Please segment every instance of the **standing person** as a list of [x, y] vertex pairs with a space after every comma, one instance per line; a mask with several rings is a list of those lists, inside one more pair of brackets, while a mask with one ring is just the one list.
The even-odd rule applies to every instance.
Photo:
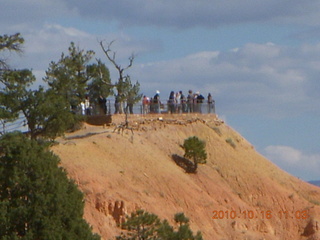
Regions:
[[150, 98], [150, 103], [149, 104], [150, 106], [149, 107], [150, 113], [155, 113], [154, 104], [155, 106], [153, 97]]
[[134, 99], [132, 95], [132, 94], [129, 93], [127, 100], [126, 112], [126, 114], [129, 109], [129, 113], [132, 114], [133, 114], [133, 111]]
[[120, 97], [118, 93], [116, 96], [115, 94], [115, 105], [114, 103], [115, 109], [115, 113], [114, 111], [115, 114], [119, 113], [120, 107]]
[[142, 101], [143, 110], [143, 114], [147, 114], [149, 111], [149, 102], [150, 102], [149, 98], [145, 95], [144, 94]]
[[202, 104], [205, 98], [204, 97], [202, 94], [201, 95], [199, 91], [198, 93], [197, 100], [198, 112], [201, 113], [202, 113]]
[[180, 95], [180, 102], [182, 113], [186, 113], [187, 111], [187, 101], [185, 96], [182, 91], [179, 91]]
[[199, 110], [199, 108], [197, 107], [199, 107], [197, 103], [198, 103], [198, 100], [197, 100], [200, 93], [198, 92], [196, 92], [193, 96], [193, 112], [198, 112]]
[[104, 97], [100, 95], [98, 99], [98, 103], [99, 105], [100, 111], [99, 111], [101, 115], [106, 115], [107, 113], [107, 107], [106, 102], [107, 102], [105, 97]]
[[212, 110], [212, 113], [215, 113], [214, 104], [215, 101], [213, 99], [211, 95], [211, 93], [208, 93], [207, 99], [208, 107], [208, 113], [211, 113]]
[[175, 111], [176, 113], [180, 113], [181, 109], [181, 97], [180, 92], [177, 92], [175, 96]]
[[81, 113], [82, 115], [86, 115], [85, 101], [86, 100], [82, 100], [80, 104], [81, 109]]
[[160, 113], [161, 110], [160, 109], [161, 104], [160, 99], [160, 92], [157, 90], [155, 95], [153, 99], [154, 107], [155, 114], [156, 113]]
[[193, 94], [192, 90], [190, 90], [188, 91], [187, 102], [187, 112], [192, 113], [193, 111]]
[[171, 114], [175, 112], [175, 95], [174, 91], [171, 91], [169, 96], [168, 105], [168, 112], [172, 113]]
[[85, 107], [86, 115], [91, 115], [91, 109], [89, 96], [86, 96], [85, 101]]

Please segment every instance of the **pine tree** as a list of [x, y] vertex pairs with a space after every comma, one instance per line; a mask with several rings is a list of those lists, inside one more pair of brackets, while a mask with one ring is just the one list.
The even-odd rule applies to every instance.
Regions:
[[[68, 55], [62, 53], [61, 57], [58, 62], [50, 62], [49, 68], [46, 72], [46, 76], [44, 79], [55, 93], [64, 97], [72, 108], [75, 109], [89, 92], [86, 90], [93, 91], [95, 89], [100, 88], [99, 94], [105, 95], [104, 97], [111, 93], [112, 86], [110, 82], [109, 70], [99, 59], [97, 64], [89, 64], [95, 54], [93, 50], [85, 51], [80, 49], [72, 42], [71, 42]], [[96, 95], [92, 97], [98, 97]]]
[[203, 240], [201, 232], [197, 232], [195, 236], [189, 226], [189, 219], [182, 213], [178, 213], [173, 217], [178, 225], [177, 230], [169, 224], [167, 220], [160, 221], [157, 215], [146, 212], [143, 210], [138, 210], [130, 215], [122, 226], [122, 230], [126, 230], [120, 234], [122, 235], [117, 237], [117, 240]]
[[184, 143], [182, 146], [182, 147], [185, 151], [184, 157], [189, 158], [190, 158], [194, 161], [195, 171], [196, 171], [199, 162], [200, 163], [206, 163], [207, 155], [206, 151], [205, 150], [205, 142], [199, 139], [198, 137], [194, 136], [192, 137], [190, 137], [184, 141]]
[[25, 117], [31, 139], [35, 139], [39, 137], [50, 139], [54, 139], [58, 136], [62, 135], [66, 131], [74, 126], [81, 118], [70, 111], [70, 106], [61, 95], [57, 94], [50, 89], [46, 90], [40, 86], [36, 89], [29, 89], [35, 80], [35, 78], [31, 71], [27, 69], [21, 70], [6, 70], [2, 76], [2, 87], [0, 87], [0, 105], [5, 109], [0, 116], [3, 119], [9, 121], [13, 121], [21, 114]]
[[31, 240], [38, 239], [55, 240], [59, 239], [70, 240], [78, 239], [89, 240], [98, 240], [100, 237], [92, 233], [90, 228], [83, 218], [83, 210], [84, 206], [83, 195], [72, 181], [68, 179], [66, 173], [62, 168], [58, 166], [59, 161], [58, 157], [48, 150], [45, 145], [40, 145], [37, 141], [28, 139], [22, 133], [14, 132], [0, 137], [0, 239], [16, 239]]

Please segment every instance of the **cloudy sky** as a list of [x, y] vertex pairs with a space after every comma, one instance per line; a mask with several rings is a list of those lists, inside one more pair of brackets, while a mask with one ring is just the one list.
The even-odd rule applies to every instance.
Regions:
[[215, 100], [218, 115], [253, 144], [258, 151], [286, 171], [304, 180], [320, 179], [320, 80], [320, 1], [316, 0], [303, 1], [299, 0], [240, 0], [221, 1], [217, 0], [92, 0], [0, 0], [0, 35], [20, 32], [25, 39], [24, 54], [19, 57], [8, 53], [6, 57], [13, 68], [31, 68], [40, 82], [51, 61], [58, 61], [62, 51], [66, 53], [71, 40], [82, 49], [96, 51], [96, 58], [101, 58], [108, 66], [115, 82], [116, 74], [99, 47], [99, 41], [110, 42], [114, 40], [113, 48], [117, 53], [117, 59], [124, 67], [128, 62], [128, 58], [133, 52], [136, 56], [134, 64], [129, 73], [132, 80], [140, 81], [142, 93], [153, 97], [155, 90], [160, 90], [162, 99], [167, 98], [171, 90], [188, 92], [189, 88], [207, 95], [210, 91]]

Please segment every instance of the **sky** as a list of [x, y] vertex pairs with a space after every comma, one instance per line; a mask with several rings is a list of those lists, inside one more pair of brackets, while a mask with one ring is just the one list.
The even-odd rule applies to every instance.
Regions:
[[117, 81], [117, 73], [107, 59], [99, 45], [100, 40], [107, 46], [113, 40], [112, 48], [116, 53], [116, 61], [125, 67], [129, 62], [128, 57], [134, 54], [135, 58], [133, 65], [127, 72], [133, 81], [140, 81], [142, 94], [153, 96], [158, 89], [161, 99], [167, 99], [171, 91], [199, 91], [205, 96], [210, 92], [216, 102], [216, 112], [218, 116], [250, 142], [258, 152], [265, 156], [282, 169], [297, 177], [306, 181], [320, 179], [320, 80], [320, 1], [316, 0], [303, 1], [299, 0], [231, 0], [227, 1], [215, 0], [75, 0], [0, 0], [0, 35], [7, 34], [21, 33], [25, 40], [22, 54], [6, 53], [5, 57], [12, 68], [31, 68], [40, 83], [51, 61], [58, 61], [62, 52], [67, 53], [71, 40], [81, 49], [95, 51], [95, 58], [100, 58], [109, 68], [113, 82]]

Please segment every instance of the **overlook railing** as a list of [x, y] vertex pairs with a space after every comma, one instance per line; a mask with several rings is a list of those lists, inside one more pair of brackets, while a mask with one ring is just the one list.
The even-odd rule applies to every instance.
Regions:
[[[107, 100], [106, 104], [107, 108], [106, 115], [111, 115], [119, 113], [123, 113], [127, 110], [129, 114], [186, 114], [190, 113], [205, 114], [216, 114], [215, 103], [199, 103], [187, 104], [189, 103], [181, 104], [172, 104], [168, 103], [164, 104], [162, 103], [160, 104], [154, 103], [146, 105], [140, 104], [142, 103], [135, 104], [131, 107], [124, 104], [121, 106], [116, 106], [113, 100]], [[28, 131], [27, 121], [22, 114], [16, 121], [12, 122], [7, 122], [0, 118], [0, 135], [1, 135], [7, 132], [11, 132], [17, 130], [25, 132]], [[89, 111], [83, 111], [80, 106], [77, 108], [72, 110], [75, 114], [90, 115], [94, 116], [101, 115], [105, 115], [102, 109], [99, 105], [91, 105]]]
[[[115, 104], [112, 100], [107, 100], [107, 114], [111, 114], [125, 113], [127, 110], [129, 114], [147, 114], [152, 113], [165, 114], [169, 113], [170, 114], [179, 114], [183, 113], [185, 114], [190, 113], [211, 114], [215, 114], [216, 112], [215, 106], [215, 102], [211, 103], [193, 103], [175, 104], [165, 103], [167, 104], [160, 103], [140, 104], [142, 103], [135, 104], [131, 106], [124, 103], [122, 106]], [[93, 115], [100, 115], [104, 114], [102, 108], [99, 107], [99, 105], [94, 105], [90, 107], [90, 111], [86, 114]], [[77, 113], [81, 114], [81, 109], [77, 109]]]

